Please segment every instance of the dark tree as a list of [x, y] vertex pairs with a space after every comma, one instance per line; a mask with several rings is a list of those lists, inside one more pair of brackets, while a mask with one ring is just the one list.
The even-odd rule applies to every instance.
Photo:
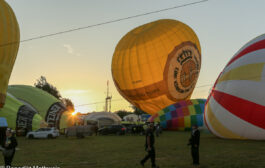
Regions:
[[135, 114], [139, 116], [139, 115], [146, 114], [145, 112], [133, 105], [131, 106], [134, 111], [132, 112]]
[[123, 117], [129, 115], [130, 114], [134, 114], [131, 112], [129, 112], [125, 110], [120, 110], [115, 112], [119, 117], [123, 119]]
[[75, 110], [73, 102], [68, 98], [62, 98], [62, 100], [61, 100], [63, 104], [67, 107], [68, 111], [72, 111], [71, 112]]
[[41, 76], [40, 79], [39, 78], [35, 84], [34, 82], [34, 86], [45, 91], [49, 93], [58, 99], [61, 99], [62, 98], [59, 92], [56, 87], [47, 82], [46, 78], [43, 76]]

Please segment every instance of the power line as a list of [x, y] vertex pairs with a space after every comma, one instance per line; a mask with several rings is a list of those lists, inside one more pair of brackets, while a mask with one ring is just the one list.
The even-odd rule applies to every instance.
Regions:
[[[96, 102], [85, 104], [77, 105], [74, 107], [87, 106], [88, 105], [101, 104], [105, 103], [105, 101], [100, 101], [102, 102]], [[208, 85], [202, 85], [194, 88], [198, 88], [214, 85], [212, 84], [206, 84]], [[115, 100], [111, 100], [114, 101], [121, 101], [125, 99], [113, 99]]]
[[[263, 76], [258, 75], [256, 76], [248, 77], [243, 80], [260, 78], [265, 77], [265, 75]], [[194, 86], [194, 90], [196, 88], [200, 88], [209, 86], [213, 86], [213, 84], [205, 84], [207, 85], [203, 85], [195, 87]], [[97, 103], [93, 103], [87, 104], [79, 105], [77, 106], [82, 106], [96, 104], [105, 103], [103, 102], [95, 102]], [[120, 101], [125, 99], [115, 99], [112, 101]]]
[[[85, 104], [77, 105], [74, 107], [87, 106], [88, 105], [101, 104], [105, 103], [105, 101], [100, 101], [102, 102], [96, 102]], [[115, 100], [111, 100], [114, 101], [120, 101], [125, 99], [113, 99]]]
[[214, 84], [206, 84], [208, 85], [203, 85], [195, 87], [195, 88], [199, 88], [208, 86], [212, 86]]
[[[30, 41], [44, 38], [58, 35], [72, 32], [81, 30], [90, 28], [95, 27], [112, 23], [119, 22], [121, 21], [130, 19], [139, 17], [162, 12], [179, 8], [184, 7], [201, 3], [208, 1], [210, 0], [200, 0], [202, 1], [198, 1], [181, 5], [176, 6], [159, 10], [149, 12], [140, 14], [127, 17], [114, 20], [104, 22], [96, 24], [76, 28], [63, 31], [39, 36], [23, 40], [20, 41], [20, 43], [26, 42]], [[2, 47], [4, 46], [19, 43], [17, 42], [10, 42], [12, 43], [8, 43], [0, 45], [0, 47]]]

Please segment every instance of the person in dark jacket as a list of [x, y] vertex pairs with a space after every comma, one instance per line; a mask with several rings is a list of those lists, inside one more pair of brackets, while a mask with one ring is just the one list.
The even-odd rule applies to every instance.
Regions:
[[3, 145], [4, 150], [3, 152], [5, 164], [5, 166], [10, 166], [11, 168], [11, 163], [15, 154], [15, 149], [17, 145], [17, 141], [15, 137], [10, 128], [7, 128], [6, 133], [6, 138]]
[[193, 161], [194, 168], [195, 167], [199, 167], [199, 153], [200, 137], [200, 131], [198, 129], [197, 125], [193, 125], [192, 127], [191, 138], [189, 140], [189, 144], [187, 145], [191, 145], [191, 153]]
[[154, 130], [154, 123], [150, 123], [149, 127], [146, 132], [146, 136], [145, 149], [148, 153], [147, 154], [140, 162], [140, 163], [143, 167], [145, 163], [150, 157], [151, 159], [152, 168], [158, 168], [160, 167], [156, 166], [155, 159], [155, 149], [154, 145], [155, 141], [154, 132], [153, 134]]

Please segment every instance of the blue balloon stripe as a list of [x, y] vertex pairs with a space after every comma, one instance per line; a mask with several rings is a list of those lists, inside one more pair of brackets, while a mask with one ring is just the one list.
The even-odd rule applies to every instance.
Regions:
[[203, 115], [196, 115], [197, 121], [197, 125], [199, 126], [203, 126]]
[[171, 112], [169, 112], [165, 114], [166, 120], [171, 120], [172, 119]]
[[170, 105], [169, 108], [170, 111], [175, 111], [176, 109], [174, 105]]

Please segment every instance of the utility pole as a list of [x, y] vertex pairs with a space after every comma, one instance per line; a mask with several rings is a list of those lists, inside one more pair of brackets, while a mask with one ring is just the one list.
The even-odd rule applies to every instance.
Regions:
[[112, 96], [109, 95], [109, 81], [107, 81], [107, 94], [105, 100], [105, 112], [111, 112], [111, 102]]

